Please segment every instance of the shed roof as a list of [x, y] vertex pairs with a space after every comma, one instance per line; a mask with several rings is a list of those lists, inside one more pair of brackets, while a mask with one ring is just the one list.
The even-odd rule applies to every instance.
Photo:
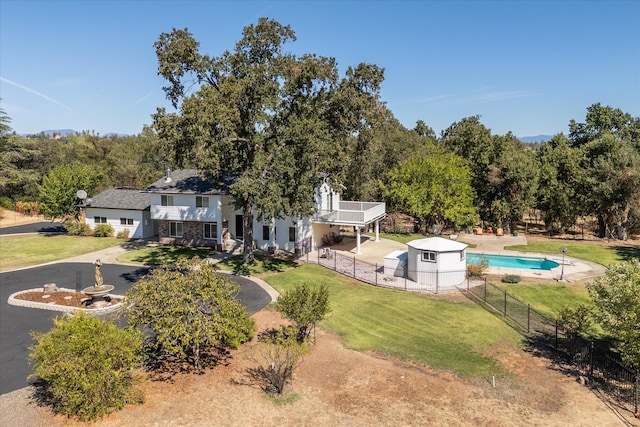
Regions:
[[416, 249], [425, 250], [429, 250], [437, 252], [447, 252], [460, 251], [469, 246], [463, 243], [439, 237], [433, 237], [431, 238], [427, 238], [414, 240], [407, 243], [408, 246]]
[[86, 200], [84, 204], [84, 208], [106, 208], [113, 209], [136, 210], [142, 211], [150, 209], [151, 198], [150, 194], [141, 193], [139, 190], [121, 189], [114, 188], [106, 190], [91, 198]]

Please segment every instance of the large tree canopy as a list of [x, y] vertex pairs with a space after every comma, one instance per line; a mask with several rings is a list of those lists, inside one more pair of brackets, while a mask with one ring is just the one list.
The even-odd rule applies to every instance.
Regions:
[[474, 193], [471, 184], [471, 174], [469, 169], [462, 158], [452, 153], [442, 151], [434, 148], [430, 155], [415, 155], [406, 161], [403, 165], [393, 169], [389, 173], [389, 185], [381, 184], [386, 199], [392, 207], [421, 219], [424, 225], [437, 225], [441, 231], [446, 226], [456, 226], [465, 227], [474, 224], [478, 219], [477, 211], [473, 204]]
[[[230, 190], [238, 209], [243, 209], [245, 242], [252, 242], [252, 223], [254, 214], [259, 218], [271, 218], [289, 214], [307, 214], [312, 208], [312, 193], [320, 171], [340, 176], [340, 154], [347, 138], [367, 129], [372, 115], [380, 112], [379, 91], [384, 71], [375, 65], [363, 64], [347, 69], [345, 77], [340, 79], [335, 59], [309, 54], [297, 56], [283, 52], [285, 44], [296, 39], [292, 28], [262, 17], [256, 25], [248, 25], [234, 50], [212, 57], [199, 53], [199, 42], [185, 29], [161, 34], [155, 45], [159, 63], [158, 72], [169, 84], [164, 88], [168, 98], [179, 111], [174, 114], [160, 108], [154, 116], [154, 125], [161, 139], [172, 147], [178, 166], [189, 164], [215, 177], [231, 174], [236, 179]], [[244, 246], [245, 263], [253, 261], [252, 244]]]

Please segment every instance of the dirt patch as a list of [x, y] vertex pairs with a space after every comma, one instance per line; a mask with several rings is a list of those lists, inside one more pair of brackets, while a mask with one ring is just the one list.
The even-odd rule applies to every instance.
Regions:
[[46, 221], [44, 215], [26, 215], [10, 210], [3, 209], [0, 213], [0, 227], [6, 227], [37, 222], [41, 222]]
[[[561, 426], [570, 425], [593, 426], [625, 425], [621, 418], [592, 391], [576, 382], [574, 377], [555, 371], [548, 360], [505, 345], [495, 347], [492, 354], [512, 375], [497, 381], [494, 389], [491, 378], [475, 380], [462, 379], [453, 374], [400, 360], [346, 349], [334, 334], [319, 330], [316, 344], [296, 373], [286, 402], [269, 400], [259, 388], [248, 383], [244, 369], [253, 365], [249, 357], [253, 342], [234, 352], [228, 364], [208, 371], [202, 375], [176, 375], [172, 381], [152, 382], [148, 384], [146, 404], [139, 406], [130, 406], [97, 422], [94, 426], [204, 426], [214, 424], [220, 426], [258, 426], [267, 425], [290, 426], [308, 425], [323, 426], [369, 425], [374, 426], [475, 425], [508, 426]], [[261, 330], [283, 323], [276, 312], [264, 311], [253, 315]], [[79, 425], [40, 409], [39, 418], [43, 425]]]

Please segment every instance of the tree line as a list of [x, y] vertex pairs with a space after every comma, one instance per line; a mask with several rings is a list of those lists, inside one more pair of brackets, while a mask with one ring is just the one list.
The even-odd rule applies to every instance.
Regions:
[[[212, 57], [199, 51], [199, 43], [186, 28], [161, 34], [155, 45], [159, 74], [168, 82], [164, 92], [176, 110], [157, 109], [151, 126], [145, 126], [140, 134], [126, 137], [101, 137], [89, 133], [53, 138], [45, 135], [19, 136], [11, 131], [9, 118], [3, 111], [0, 116], [0, 204], [10, 208], [18, 201], [42, 201], [45, 208], [53, 205], [52, 194], [75, 192], [79, 188], [56, 190], [59, 186], [82, 186], [91, 196], [108, 187], [141, 188], [161, 177], [166, 167], [197, 167], [213, 179], [236, 178], [229, 190], [248, 225], [252, 219], [309, 214], [312, 208], [312, 191], [321, 179], [329, 178], [334, 187], [342, 189], [344, 199], [387, 202], [387, 211], [405, 213], [418, 219], [423, 231], [467, 229], [480, 222], [514, 232], [530, 210], [538, 210], [548, 233], [565, 233], [581, 218], [597, 218], [597, 236], [625, 240], [640, 229], [640, 119], [618, 109], [596, 103], [587, 108], [585, 120], [569, 120], [567, 133], [556, 134], [550, 141], [526, 145], [511, 133], [496, 135], [475, 116], [463, 118], [437, 135], [422, 119], [410, 130], [399, 122], [380, 97], [380, 86], [384, 79], [384, 69], [372, 64], [351, 65], [342, 76], [334, 59], [310, 54], [295, 56], [284, 49], [297, 39], [292, 28], [262, 17], [256, 24], [247, 26], [235, 48]], [[63, 177], [86, 177], [81, 182]]]

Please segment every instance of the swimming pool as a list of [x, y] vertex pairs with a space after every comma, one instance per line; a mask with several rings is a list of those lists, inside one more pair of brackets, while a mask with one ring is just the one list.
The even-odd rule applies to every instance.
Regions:
[[467, 253], [466, 257], [468, 264], [480, 264], [484, 258], [488, 261], [488, 267], [498, 267], [522, 269], [537, 270], [550, 270], [559, 266], [560, 265], [556, 262], [542, 258], [515, 256], [511, 256], [487, 254], [483, 254]]

